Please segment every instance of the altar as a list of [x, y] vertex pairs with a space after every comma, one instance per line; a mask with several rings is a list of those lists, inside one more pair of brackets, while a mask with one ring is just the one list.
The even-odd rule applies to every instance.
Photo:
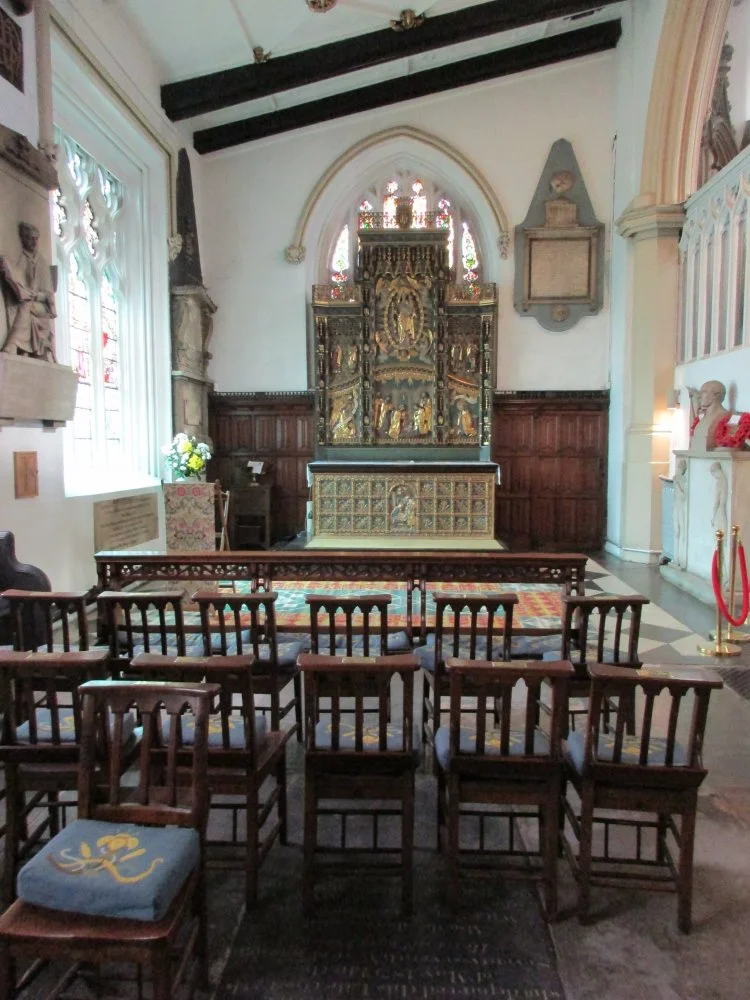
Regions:
[[399, 198], [394, 216], [368, 211], [360, 213], [355, 281], [312, 287], [316, 403], [316, 460], [308, 465], [312, 508], [310, 545], [325, 545], [329, 539], [396, 548], [394, 542], [417, 548], [418, 540], [433, 540], [433, 547], [494, 548], [494, 507], [497, 466], [489, 461], [494, 363], [496, 289], [470, 270], [457, 285], [448, 216], [440, 212], [414, 213], [412, 199]]
[[470, 540], [494, 540], [494, 497], [498, 466], [491, 462], [426, 462], [408, 461], [356, 462], [317, 461], [309, 464], [312, 489], [313, 519], [313, 538], [343, 536], [384, 536], [384, 540], [454, 538]]

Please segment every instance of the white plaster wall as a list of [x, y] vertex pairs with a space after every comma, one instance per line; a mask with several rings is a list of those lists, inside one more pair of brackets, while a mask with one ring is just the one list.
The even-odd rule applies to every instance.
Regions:
[[[639, 0], [623, 8], [622, 17], [622, 35], [617, 50], [615, 110], [616, 151], [613, 200], [615, 221], [639, 192], [647, 113], [659, 39], [667, 0]], [[607, 523], [607, 540], [619, 545], [622, 510], [622, 472], [625, 460], [624, 450], [630, 397], [633, 390], [629, 375], [628, 332], [632, 319], [630, 311], [632, 278], [627, 241], [613, 232], [611, 245], [610, 292], [610, 340], [611, 348]]]
[[22, 17], [15, 16], [7, 0], [0, 0], [0, 6], [21, 27], [22, 35], [24, 70], [24, 88], [22, 92], [0, 76], [0, 121], [5, 125], [24, 135], [36, 146], [38, 139], [37, 86], [36, 53], [34, 15], [30, 14]]
[[[219, 308], [215, 320], [210, 373], [219, 391], [299, 390], [307, 387], [306, 346], [309, 293], [307, 267], [286, 264], [282, 251], [292, 240], [298, 217], [313, 186], [329, 166], [353, 144], [382, 129], [409, 124], [442, 138], [473, 162], [489, 182], [514, 226], [523, 221], [552, 142], [563, 136], [572, 142], [597, 216], [609, 226], [611, 220], [612, 144], [615, 53], [602, 54], [360, 115], [204, 157], [202, 176], [202, 251], [205, 281]], [[492, 246], [492, 274], [499, 281], [498, 387], [505, 389], [596, 389], [608, 386], [608, 301], [599, 316], [587, 318], [567, 334], [545, 332], [533, 319], [520, 317], [512, 308], [513, 260], [502, 262]]]

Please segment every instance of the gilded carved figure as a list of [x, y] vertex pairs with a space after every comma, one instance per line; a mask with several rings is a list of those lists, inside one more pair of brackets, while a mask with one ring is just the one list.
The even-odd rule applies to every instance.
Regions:
[[7, 319], [7, 336], [2, 347], [2, 351], [55, 362], [53, 319], [57, 316], [56, 310], [51, 267], [39, 251], [39, 230], [29, 223], [21, 222], [18, 229], [22, 247], [21, 256], [14, 262], [4, 255], [0, 255], [0, 266]]

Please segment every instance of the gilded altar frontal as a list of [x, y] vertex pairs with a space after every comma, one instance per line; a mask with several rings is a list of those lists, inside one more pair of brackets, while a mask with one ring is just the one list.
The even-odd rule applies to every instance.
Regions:
[[315, 536], [360, 535], [485, 538], [492, 539], [494, 532], [494, 471], [478, 473], [451, 472], [444, 467], [427, 472], [405, 473], [388, 469], [388, 463], [376, 469], [341, 472], [313, 471], [312, 486]]

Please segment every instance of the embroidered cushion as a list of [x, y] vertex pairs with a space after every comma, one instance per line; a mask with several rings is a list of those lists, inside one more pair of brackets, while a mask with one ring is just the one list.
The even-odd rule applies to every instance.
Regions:
[[[568, 751], [571, 762], [579, 774], [584, 774], [585, 729], [569, 732], [566, 739]], [[621, 763], [627, 765], [639, 765], [641, 739], [637, 736], [623, 735]], [[664, 766], [666, 750], [666, 737], [652, 737], [649, 742], [647, 765]], [[597, 757], [598, 761], [612, 761], [615, 741], [615, 733], [600, 733], [598, 738]], [[686, 766], [688, 763], [684, 749], [679, 743], [675, 743], [673, 757], [673, 766]]]
[[[59, 738], [61, 743], [76, 743], [73, 709], [60, 709], [58, 713], [60, 734]], [[37, 741], [44, 742], [52, 742], [51, 711], [45, 708], [36, 709]], [[135, 733], [136, 727], [136, 721], [135, 716], [128, 714], [123, 717], [123, 728], [122, 735], [123, 743], [127, 743]], [[18, 743], [30, 743], [30, 724], [27, 720], [16, 728], [16, 738]], [[112, 716], [110, 718], [113, 726]]]
[[[227, 719], [229, 730], [229, 746], [233, 749], [245, 749], [246, 743], [244, 720], [243, 716], [238, 713], [229, 715]], [[209, 749], [224, 747], [221, 714], [209, 715], [208, 743]], [[263, 713], [255, 713], [255, 744], [258, 748], [265, 742], [268, 731], [268, 721]], [[190, 745], [194, 742], [195, 728], [195, 720], [193, 716], [187, 714], [182, 717], [181, 727], [183, 744]], [[162, 722], [162, 732], [164, 740], [168, 740], [171, 726], [171, 719], [167, 715]]]
[[114, 824], [96, 820], [78, 819], [69, 824], [20, 870], [17, 883], [18, 896], [22, 901], [52, 909], [97, 916], [156, 921], [162, 918], [187, 878], [200, 861], [200, 839], [197, 830], [174, 827], [150, 827], [133, 824]]
[[[444, 769], [448, 769], [450, 758], [450, 742], [449, 727], [441, 726], [436, 731], [434, 741], [435, 754], [439, 764]], [[459, 748], [461, 752], [476, 753], [476, 730], [472, 727], [461, 727], [459, 737]], [[509, 732], [509, 756], [525, 756], [525, 733], [519, 730]], [[484, 754], [488, 756], [501, 756], [500, 731], [493, 730], [485, 734]], [[545, 734], [535, 729], [533, 754], [543, 756], [549, 754], [549, 742]]]
[[[332, 725], [331, 721], [324, 718], [317, 723], [315, 730], [315, 749], [329, 749], [331, 745], [331, 737]], [[355, 750], [355, 724], [341, 721], [339, 725], [339, 749]], [[378, 751], [380, 747], [379, 727], [377, 723], [363, 727], [363, 751]], [[386, 732], [387, 750], [403, 751], [403, 732], [401, 726], [388, 724]]]

